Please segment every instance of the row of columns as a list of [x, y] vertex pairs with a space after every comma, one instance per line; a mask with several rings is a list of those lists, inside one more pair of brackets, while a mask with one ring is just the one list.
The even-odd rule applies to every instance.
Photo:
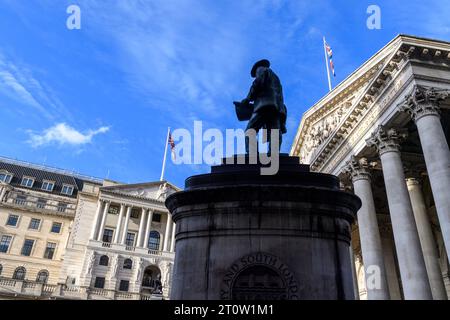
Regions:
[[[114, 233], [113, 243], [124, 245], [126, 244], [126, 239], [129, 227], [129, 223], [131, 216], [132, 206], [124, 204], [120, 204], [120, 209], [117, 221], [115, 235]], [[110, 206], [110, 201], [99, 199], [97, 208], [94, 219], [94, 224], [91, 232], [90, 239], [102, 241], [103, 231], [105, 227], [107, 217]], [[149, 235], [151, 230], [151, 224], [153, 217], [153, 209], [142, 208], [139, 225], [139, 226], [135, 247], [148, 248]], [[174, 251], [175, 239], [175, 225], [171, 218], [170, 213], [168, 213], [165, 232], [163, 236], [163, 242], [162, 251]]]
[[[406, 178], [400, 152], [400, 142], [405, 136], [395, 129], [387, 130], [380, 125], [366, 144], [377, 149], [381, 161], [400, 273], [405, 299], [447, 299], [446, 293], [439, 264], [437, 248], [428, 218], [420, 181], [414, 177]], [[400, 110], [409, 113], [417, 126], [426, 164], [428, 174], [447, 253], [450, 253], [450, 198], [447, 191], [450, 184], [450, 152], [440, 120], [438, 102], [448, 96], [431, 88], [416, 87], [400, 106]], [[346, 169], [351, 175], [355, 193], [361, 198], [363, 204], [358, 214], [358, 223], [360, 234], [362, 254], [367, 282], [372, 272], [367, 272], [370, 267], [376, 266], [381, 280], [374, 286], [367, 284], [368, 299], [389, 299], [389, 290], [380, 236], [371, 186], [370, 175], [371, 164], [365, 159], [352, 158]]]

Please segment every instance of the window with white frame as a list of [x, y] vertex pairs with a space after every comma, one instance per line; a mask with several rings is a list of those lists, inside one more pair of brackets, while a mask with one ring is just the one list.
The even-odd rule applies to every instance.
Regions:
[[12, 240], [12, 236], [7, 235], [3, 235], [0, 240], [0, 253], [8, 253], [9, 248]]
[[26, 256], [30, 256], [32, 252], [33, 247], [35, 242], [33, 239], [25, 239], [21, 252], [21, 255]]
[[26, 275], [26, 270], [23, 266], [16, 268], [13, 274], [13, 279], [18, 280], [24, 280]]
[[19, 217], [19, 216], [14, 214], [10, 214], [8, 217], [6, 225], [9, 226], [11, 226], [16, 227], [18, 223]]
[[57, 211], [60, 212], [65, 212], [67, 208], [67, 204], [62, 202], [59, 202], [57, 207]]
[[50, 232], [53, 233], [58, 233], [58, 235], [61, 231], [62, 223], [58, 222], [53, 222]]
[[6, 171], [2, 171], [1, 173], [0, 171], [0, 181], [4, 182], [5, 183], [10, 183], [12, 179], [12, 174]]
[[49, 272], [46, 270], [40, 270], [38, 274], [36, 280], [36, 282], [46, 284], [49, 276]]
[[40, 225], [41, 221], [40, 219], [36, 218], [32, 218], [30, 221], [30, 223], [28, 229], [35, 230], [39, 230]]
[[39, 198], [36, 204], [37, 208], [44, 209], [46, 207], [47, 201], [46, 199], [40, 198]]
[[115, 215], [119, 214], [120, 207], [115, 205], [111, 205], [109, 208], [108, 212], [109, 214], [113, 214]]
[[53, 191], [54, 186], [54, 182], [52, 181], [44, 180], [42, 184], [42, 185], [41, 189], [45, 191], [49, 191], [49, 192]]
[[134, 245], [135, 237], [135, 233], [132, 233], [128, 232], [126, 236], [126, 246], [129, 247], [133, 247]]
[[16, 195], [15, 200], [14, 199], [15, 204], [22, 205], [24, 205], [26, 203], [27, 197], [24, 195]]
[[74, 187], [72, 185], [68, 185], [64, 184], [61, 191], [61, 194], [70, 195], [74, 194], [73, 193]]
[[56, 243], [48, 242], [45, 250], [44, 257], [46, 259], [53, 259], [54, 254], [56, 249]]
[[30, 188], [33, 186], [35, 179], [30, 177], [23, 177], [21, 182], [21, 186], [22, 186]]
[[96, 277], [95, 280], [94, 287], [97, 288], [103, 289], [105, 285], [105, 277]]
[[119, 291], [128, 292], [129, 290], [129, 280], [121, 280], [120, 283], [119, 287]]
[[158, 231], [157, 231], [154, 230], [150, 232], [148, 242], [148, 248], [152, 250], [159, 250], [160, 244], [160, 235]]

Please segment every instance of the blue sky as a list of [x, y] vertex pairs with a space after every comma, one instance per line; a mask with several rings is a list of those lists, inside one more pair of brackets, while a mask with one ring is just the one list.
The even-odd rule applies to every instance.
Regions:
[[[256, 60], [268, 58], [283, 84], [286, 104], [288, 108], [288, 131], [281, 151], [288, 152], [303, 112], [328, 92], [322, 41], [323, 34], [333, 49], [337, 77], [332, 81], [335, 86], [400, 32], [450, 41], [450, 6], [447, 1], [367, 1], [357, 0], [311, 1], [147, 0], [33, 0], [0, 0], [0, 155], [63, 168], [95, 176], [129, 183], [159, 180], [167, 127], [193, 129], [193, 120], [202, 120], [204, 128], [245, 128], [245, 124], [236, 120], [232, 101], [244, 98], [252, 81], [248, 72]], [[189, 175], [208, 172], [206, 165], [174, 165], [168, 158], [166, 178], [181, 187]], [[371, 3], [381, 7], [381, 30], [369, 30], [366, 26], [367, 8]], [[70, 30], [66, 28], [67, 6], [75, 4], [81, 8], [81, 30]]]

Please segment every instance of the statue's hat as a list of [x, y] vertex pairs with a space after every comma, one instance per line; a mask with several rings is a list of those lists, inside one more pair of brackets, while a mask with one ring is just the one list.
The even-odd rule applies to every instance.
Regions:
[[254, 64], [251, 70], [251, 75], [254, 79], [256, 76], [256, 72], [257, 68], [262, 66], [263, 67], [269, 68], [270, 67], [270, 63], [269, 60], [265, 59], [262, 59]]

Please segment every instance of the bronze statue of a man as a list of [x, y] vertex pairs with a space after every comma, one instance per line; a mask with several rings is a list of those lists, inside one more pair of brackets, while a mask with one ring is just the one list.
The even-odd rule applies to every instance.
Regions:
[[[269, 144], [268, 149], [269, 155], [272, 151], [271, 129], [278, 129], [279, 149], [281, 146], [282, 138], [282, 134], [286, 133], [286, 124], [287, 110], [284, 102], [281, 83], [278, 77], [270, 68], [270, 63], [266, 58], [255, 63], [251, 70], [251, 76], [255, 79], [246, 98], [239, 102], [235, 102], [237, 116], [240, 121], [249, 120], [246, 130], [252, 129], [257, 132], [261, 129], [267, 129], [267, 135]], [[249, 138], [246, 134], [246, 152], [249, 153]]]

